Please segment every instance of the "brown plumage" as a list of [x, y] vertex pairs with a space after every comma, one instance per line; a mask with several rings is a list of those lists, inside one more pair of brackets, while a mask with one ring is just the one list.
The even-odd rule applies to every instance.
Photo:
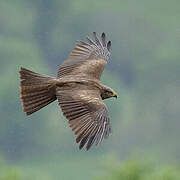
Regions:
[[88, 43], [79, 40], [75, 47], [70, 54], [69, 58], [61, 64], [56, 78], [39, 74], [23, 68], [20, 71], [20, 75], [21, 83], [20, 81], [21, 96], [23, 111], [28, 115], [29, 115], [39, 110], [50, 103], [58, 99], [58, 101], [64, 116], [68, 119], [70, 125], [76, 136], [76, 142], [80, 143], [79, 147], [80, 149], [86, 144], [87, 151], [95, 143], [96, 145], [100, 144], [102, 140], [108, 137], [111, 130], [107, 108], [102, 99], [113, 97], [117, 97], [116, 93], [112, 89], [101, 84], [100, 79], [102, 73], [106, 65], [110, 55], [111, 42], [109, 40], [106, 44], [106, 38], [105, 33], [101, 34], [101, 41], [97, 36], [95, 32], [93, 32], [95, 42], [88, 37], [87, 38]]

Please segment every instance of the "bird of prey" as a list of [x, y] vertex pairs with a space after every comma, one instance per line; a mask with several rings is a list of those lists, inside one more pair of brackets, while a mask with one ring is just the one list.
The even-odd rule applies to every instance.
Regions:
[[104, 32], [99, 39], [95, 32], [93, 34], [95, 41], [86, 36], [87, 42], [78, 41], [75, 47], [70, 54], [67, 60], [64, 61], [60, 66], [58, 72], [57, 77], [52, 77], [33, 72], [27, 69], [21, 67], [20, 72], [20, 96], [22, 103], [22, 107], [24, 112], [29, 115], [39, 110], [57, 99], [64, 116], [68, 119], [69, 125], [76, 136], [76, 142], [79, 143], [79, 150], [86, 144], [86, 150], [89, 150], [93, 144], [98, 145], [100, 144], [102, 140], [107, 138], [111, 132], [111, 128], [107, 108], [103, 100], [112, 97], [117, 97], [116, 93], [110, 88], [104, 85], [100, 81], [101, 75], [106, 65], [110, 55], [111, 41], [106, 42], [106, 37]]

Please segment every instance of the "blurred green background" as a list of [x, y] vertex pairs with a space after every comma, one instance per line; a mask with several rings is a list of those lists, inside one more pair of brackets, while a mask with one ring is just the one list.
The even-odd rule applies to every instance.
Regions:
[[[180, 175], [180, 48], [180, 0], [174, 0], [110, 0], [99, 1], [71, 0], [0, 0], [0, 7], [0, 127], [0, 180], [68, 180], [72, 179], [83, 180], [151, 180], [180, 180]], [[119, 98], [106, 100], [110, 115], [113, 132], [109, 138], [103, 142], [99, 148], [93, 148], [87, 152], [85, 150], [79, 151], [78, 146], [75, 142], [75, 137], [68, 125], [67, 121], [62, 115], [56, 102], [28, 117], [22, 112], [19, 96], [19, 76], [18, 72], [21, 66], [40, 73], [56, 76], [57, 71], [60, 63], [67, 58], [75, 44], [76, 40], [84, 40], [86, 35], [92, 36], [93, 30], [99, 34], [105, 31], [108, 39], [112, 41], [112, 54], [102, 78], [103, 83], [113, 88], [118, 94]]]

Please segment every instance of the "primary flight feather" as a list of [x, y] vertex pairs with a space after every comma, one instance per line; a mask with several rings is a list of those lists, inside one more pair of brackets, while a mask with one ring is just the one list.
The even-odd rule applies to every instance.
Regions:
[[79, 146], [80, 150], [86, 143], [86, 149], [89, 150], [93, 144], [99, 145], [103, 139], [105, 139], [109, 136], [111, 129], [107, 108], [103, 101], [104, 99], [112, 97], [117, 97], [116, 93], [110, 88], [104, 85], [100, 81], [101, 75], [106, 65], [110, 55], [111, 41], [106, 42], [106, 38], [105, 33], [102, 32], [101, 39], [98, 38], [95, 32], [93, 34], [95, 42], [88, 37], [86, 38], [88, 42], [78, 41], [67, 60], [62, 63], [59, 68], [57, 78], [39, 74], [24, 68], [21, 68], [20, 73], [20, 77], [21, 81], [20, 84], [22, 107], [24, 112], [29, 115], [39, 110], [57, 99], [64, 116], [69, 120], [69, 124], [76, 136], [76, 142], [81, 144]]

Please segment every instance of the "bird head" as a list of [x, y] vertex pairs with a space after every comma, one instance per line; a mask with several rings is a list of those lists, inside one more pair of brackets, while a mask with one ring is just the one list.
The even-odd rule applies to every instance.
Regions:
[[102, 99], [105, 99], [113, 97], [117, 98], [117, 95], [114, 90], [108, 87], [104, 86], [102, 90], [101, 95]]

